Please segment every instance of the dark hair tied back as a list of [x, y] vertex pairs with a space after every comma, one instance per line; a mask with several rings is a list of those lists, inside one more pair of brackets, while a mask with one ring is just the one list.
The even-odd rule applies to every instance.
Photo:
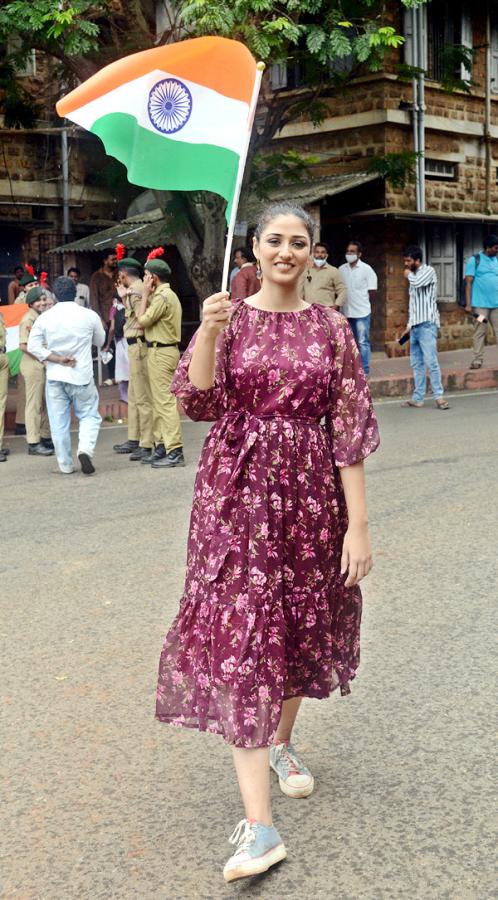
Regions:
[[259, 218], [255, 231], [255, 235], [258, 241], [259, 241], [263, 232], [270, 222], [279, 216], [293, 216], [301, 220], [306, 228], [311, 244], [313, 243], [315, 223], [310, 215], [301, 206], [285, 201], [272, 203], [264, 209]]

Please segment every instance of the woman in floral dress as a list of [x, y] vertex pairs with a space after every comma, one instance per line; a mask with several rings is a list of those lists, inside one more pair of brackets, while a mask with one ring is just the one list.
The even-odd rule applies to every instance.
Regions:
[[315, 781], [289, 741], [302, 697], [326, 698], [336, 687], [345, 695], [358, 667], [361, 596], [358, 584], [372, 567], [365, 498], [363, 461], [378, 445], [378, 432], [369, 391], [349, 325], [341, 313], [299, 300], [298, 279], [308, 263], [313, 237], [313, 221], [301, 208], [283, 203], [266, 209], [255, 233], [254, 250], [262, 275], [262, 289], [250, 298], [230, 303], [228, 293], [215, 294], [204, 302], [202, 324], [181, 361], [171, 388], [193, 420], [215, 420], [202, 451], [195, 487], [189, 539], [186, 582], [178, 616], [166, 636], [160, 662], [156, 715], [161, 721], [223, 735], [232, 748], [245, 814], [229, 841], [238, 847], [223, 869], [227, 881], [263, 872], [287, 855], [284, 844], [272, 822], [270, 798], [270, 767], [277, 773], [282, 792], [296, 798], [310, 795]]

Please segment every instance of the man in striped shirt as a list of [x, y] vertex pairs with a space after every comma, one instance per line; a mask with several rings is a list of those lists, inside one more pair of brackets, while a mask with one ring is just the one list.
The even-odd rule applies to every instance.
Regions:
[[426, 389], [426, 372], [428, 371], [432, 389], [437, 408], [444, 410], [450, 407], [445, 399], [437, 353], [437, 337], [440, 320], [437, 305], [437, 276], [434, 268], [422, 262], [422, 249], [414, 245], [406, 248], [404, 260], [404, 274], [409, 284], [409, 318], [407, 328], [410, 334], [410, 363], [413, 371], [414, 389], [411, 400], [406, 400], [403, 406], [419, 408], [423, 407]]

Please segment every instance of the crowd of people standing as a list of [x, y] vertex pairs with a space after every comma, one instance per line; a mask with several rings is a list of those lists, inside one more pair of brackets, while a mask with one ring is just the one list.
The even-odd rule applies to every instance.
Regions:
[[[169, 286], [170, 267], [153, 253], [144, 267], [135, 257], [125, 256], [122, 244], [103, 253], [100, 267], [92, 275], [88, 285], [82, 282], [79, 268], [71, 265], [66, 274], [75, 291], [58, 279], [51, 291], [46, 273], [35, 274], [34, 265], [18, 266], [8, 287], [8, 304], [27, 304], [29, 308], [20, 325], [21, 368], [17, 391], [16, 434], [25, 434], [29, 455], [44, 457], [55, 453], [47, 407], [47, 363], [29, 349], [29, 337], [39, 317], [60, 301], [60, 290], [79, 308], [96, 314], [105, 334], [99, 350], [108, 374], [104, 385], [119, 384], [120, 397], [128, 406], [128, 435], [126, 441], [114, 446], [115, 452], [156, 468], [169, 468], [184, 464], [181, 423], [169, 389], [178, 362], [181, 337], [181, 303]], [[370, 333], [372, 310], [377, 301], [378, 279], [373, 267], [363, 259], [365, 250], [360, 240], [351, 239], [345, 249], [345, 262], [336, 267], [329, 262], [330, 250], [325, 241], [314, 242], [308, 263], [299, 280], [299, 294], [304, 302], [332, 308], [347, 318], [360, 353], [364, 374], [369, 377], [371, 352]], [[409, 295], [407, 327], [399, 342], [410, 341], [410, 359], [414, 380], [413, 394], [402, 405], [411, 408], [423, 408], [428, 373], [437, 409], [447, 409], [437, 351], [439, 321], [437, 276], [433, 267], [423, 261], [423, 249], [414, 245], [406, 249], [403, 266]], [[481, 368], [489, 325], [498, 334], [498, 236], [490, 235], [484, 240], [484, 249], [468, 258], [465, 273], [465, 310], [474, 317], [474, 351], [470, 369]], [[242, 246], [235, 249], [230, 280], [231, 296], [244, 300], [259, 291], [262, 277], [251, 248]], [[1, 346], [6, 340], [0, 314], [0, 461], [6, 461], [10, 451], [3, 446], [3, 421], [8, 384], [8, 365]]]

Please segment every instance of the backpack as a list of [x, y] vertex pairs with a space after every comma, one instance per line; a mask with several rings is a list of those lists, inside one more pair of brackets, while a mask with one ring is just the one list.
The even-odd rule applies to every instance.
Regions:
[[124, 334], [125, 316], [125, 308], [121, 309], [116, 309], [115, 318], [114, 320], [115, 324], [115, 340], [117, 341], [123, 338]]
[[[466, 299], [466, 282], [464, 277], [462, 285], [462, 289], [458, 301], [460, 307], [465, 308], [467, 304]], [[480, 253], [476, 253], [474, 255], [476, 274], [480, 263]]]

